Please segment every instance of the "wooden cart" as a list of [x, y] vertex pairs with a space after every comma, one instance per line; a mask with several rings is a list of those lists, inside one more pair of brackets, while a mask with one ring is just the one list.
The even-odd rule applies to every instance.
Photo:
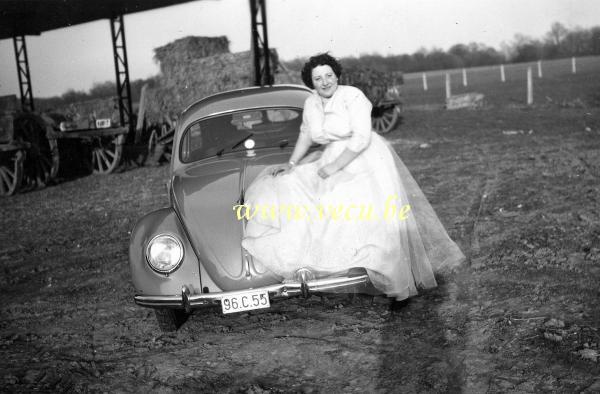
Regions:
[[4, 196], [13, 194], [21, 190], [28, 190], [45, 186], [57, 177], [59, 162], [57, 142], [46, 122], [39, 115], [32, 113], [19, 113], [14, 115], [4, 114], [0, 123], [0, 195]]
[[23, 176], [23, 165], [26, 155], [26, 151], [29, 147], [29, 144], [12, 142], [7, 143], [0, 143], [0, 195], [5, 196], [14, 194], [20, 188]]
[[55, 108], [53, 112], [46, 115], [47, 122], [52, 124], [55, 138], [59, 141], [59, 146], [79, 146], [86, 157], [79, 158], [91, 166], [90, 170], [97, 174], [110, 174], [120, 165], [124, 155], [124, 148], [126, 144], [134, 144], [135, 135], [129, 135], [129, 128], [125, 126], [120, 126], [118, 102], [116, 97], [102, 98], [73, 103], [61, 107]]
[[126, 136], [129, 131], [128, 127], [115, 127], [117, 128], [95, 129], [81, 129], [59, 132], [55, 131], [53, 134], [57, 140], [76, 140], [81, 144], [86, 146], [90, 153], [90, 159], [93, 172], [99, 174], [108, 174], [114, 171], [120, 163], [122, 156]]
[[150, 125], [148, 129], [149, 133], [148, 142], [148, 160], [151, 164], [158, 165], [162, 162], [169, 162], [171, 159], [172, 146], [175, 130], [175, 123], [166, 117], [163, 117], [163, 122]]
[[401, 119], [403, 100], [401, 92], [401, 86], [403, 83], [403, 77], [402, 73], [384, 73], [376, 70], [365, 68], [350, 68], [342, 72], [340, 83], [354, 86], [362, 90], [372, 103], [373, 107], [371, 115], [373, 129], [380, 134], [388, 133], [396, 127]]

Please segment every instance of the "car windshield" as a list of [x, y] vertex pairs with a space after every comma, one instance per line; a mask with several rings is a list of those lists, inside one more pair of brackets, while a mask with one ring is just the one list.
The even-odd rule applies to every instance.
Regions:
[[253, 149], [259, 149], [269, 147], [281, 147], [294, 145], [297, 139], [302, 119], [301, 109], [293, 108], [263, 108], [259, 109], [252, 109], [219, 115], [204, 119], [190, 125], [185, 131], [181, 143], [181, 161], [186, 162], [196, 161], [208, 157], [234, 151], [246, 150], [248, 145], [254, 143]]

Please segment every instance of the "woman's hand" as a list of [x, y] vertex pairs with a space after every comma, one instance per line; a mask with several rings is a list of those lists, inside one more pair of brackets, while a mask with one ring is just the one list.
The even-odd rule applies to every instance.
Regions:
[[288, 163], [277, 167], [271, 172], [272, 176], [278, 176], [287, 174], [291, 172], [294, 167]]
[[317, 172], [320, 177], [324, 179], [325, 179], [332, 175], [338, 171], [338, 169], [336, 165], [332, 163], [330, 163], [320, 168]]

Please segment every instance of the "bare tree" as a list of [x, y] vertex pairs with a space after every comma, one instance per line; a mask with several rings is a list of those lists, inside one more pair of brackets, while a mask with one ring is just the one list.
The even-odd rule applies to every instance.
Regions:
[[551, 26], [550, 30], [547, 34], [547, 38], [556, 46], [560, 46], [563, 40], [568, 33], [568, 29], [563, 25], [559, 22], [554, 22]]

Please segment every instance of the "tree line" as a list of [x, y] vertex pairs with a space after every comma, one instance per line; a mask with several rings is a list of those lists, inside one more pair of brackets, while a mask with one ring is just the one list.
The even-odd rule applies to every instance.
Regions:
[[[70, 89], [61, 95], [47, 98], [35, 98], [36, 110], [43, 111], [51, 111], [57, 108], [61, 108], [73, 103], [82, 102], [97, 99], [104, 99], [117, 96], [116, 84], [113, 80], [100, 83], [95, 83], [88, 92], [78, 90]], [[147, 84], [151, 87], [155, 86], [156, 82], [156, 77], [152, 77], [147, 79], [137, 79], [130, 82], [131, 98], [132, 102], [139, 102], [142, 87]]]
[[[401, 71], [406, 73], [424, 71], [457, 68], [495, 65], [505, 63], [513, 63], [578, 56], [600, 55], [600, 26], [589, 28], [577, 28], [569, 29], [558, 22], [554, 22], [544, 37], [536, 39], [517, 33], [511, 43], [503, 43], [499, 50], [481, 43], [455, 44], [446, 51], [438, 48], [428, 49], [423, 48], [412, 54], [405, 54], [384, 56], [377, 54], [365, 54], [358, 57], [346, 57], [339, 59], [345, 68], [366, 67], [384, 72]], [[41, 110], [51, 109], [72, 103], [116, 96], [116, 84], [111, 81], [95, 84], [88, 92], [69, 90], [60, 96], [35, 100]], [[133, 102], [139, 101], [140, 90], [145, 83], [154, 86], [158, 77], [131, 81], [131, 97]], [[302, 57], [282, 62], [289, 69], [299, 71], [307, 59]]]
[[[570, 30], [558, 22], [554, 22], [543, 38], [537, 39], [517, 33], [511, 43], [503, 43], [499, 50], [481, 43], [455, 44], [446, 51], [438, 48], [428, 49], [423, 48], [412, 54], [391, 55], [385, 56], [377, 54], [364, 54], [357, 57], [344, 57], [340, 59], [342, 65], [349, 68], [358, 67], [367, 67], [385, 72], [400, 71], [407, 73], [411, 72], [494, 65], [505, 63], [514, 63], [578, 56], [600, 55], [600, 26], [589, 28], [574, 28]], [[283, 63], [288, 69], [299, 71], [307, 58], [297, 58]]]

